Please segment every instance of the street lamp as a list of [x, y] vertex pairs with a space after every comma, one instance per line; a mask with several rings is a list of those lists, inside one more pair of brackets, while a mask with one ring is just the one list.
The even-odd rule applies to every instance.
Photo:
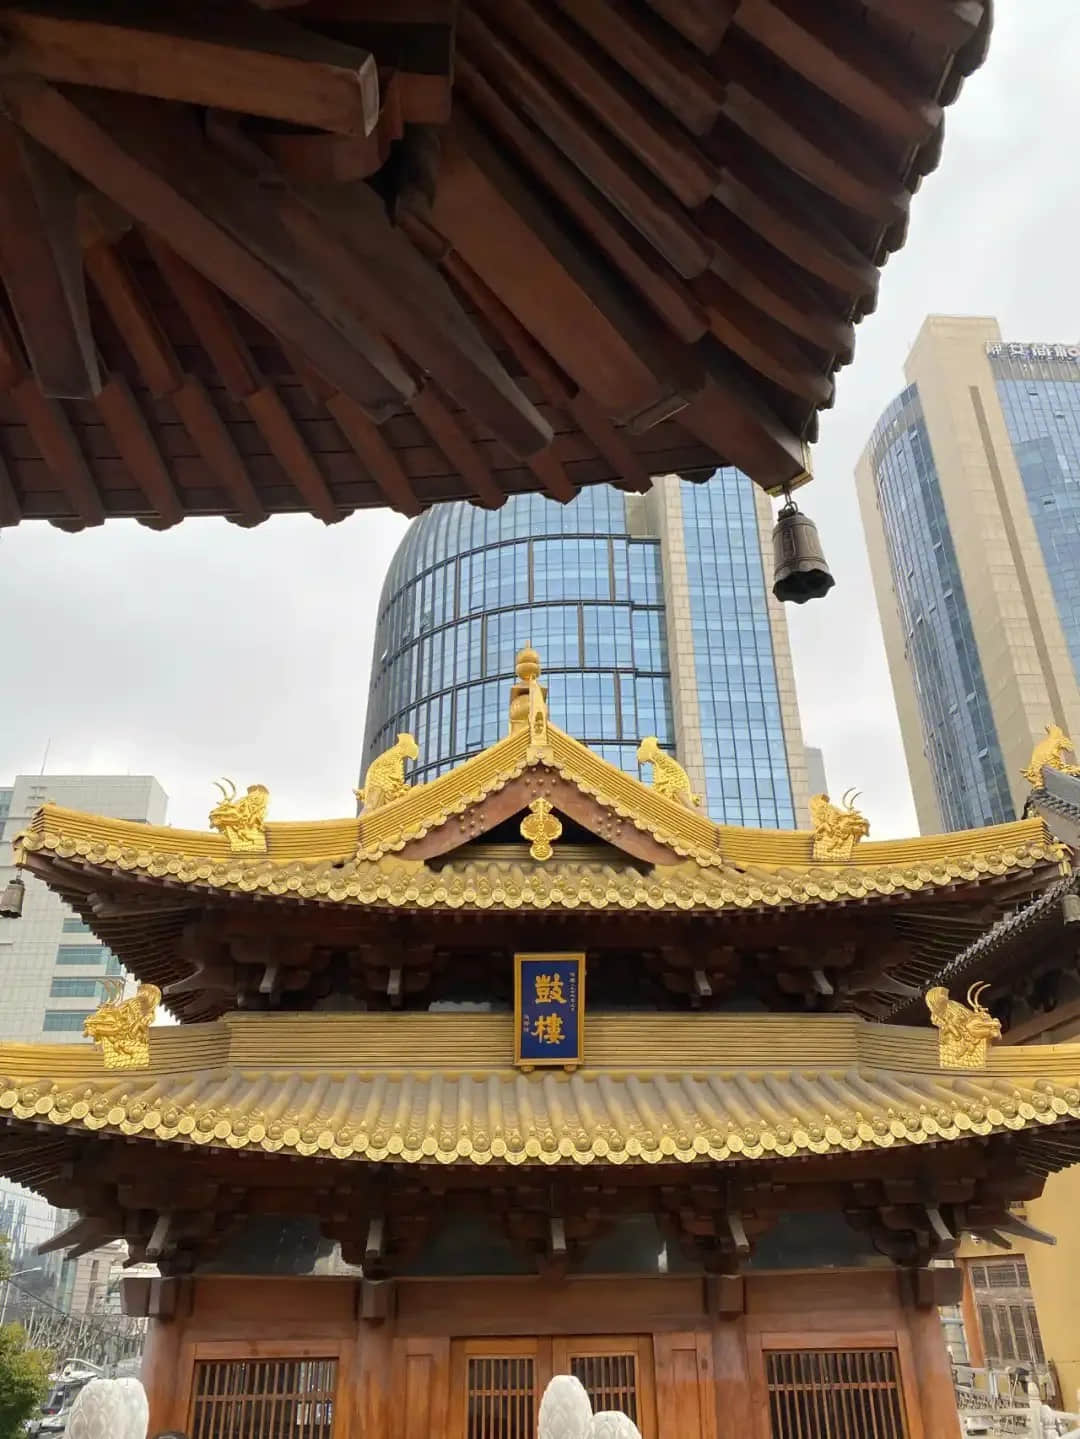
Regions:
[[0, 1326], [4, 1324], [10, 1291], [10, 1283], [12, 1279], [31, 1273], [40, 1272], [45, 1266], [37, 1265], [9, 1274], [4, 1282], [4, 1295], [2, 1305], [0, 1305]]

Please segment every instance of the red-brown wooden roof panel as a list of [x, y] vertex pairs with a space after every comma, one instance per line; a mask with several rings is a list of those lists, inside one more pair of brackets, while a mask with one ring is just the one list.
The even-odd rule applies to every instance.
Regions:
[[941, 112], [984, 52], [991, 12], [982, 0], [420, 0], [237, 0], [224, 34], [220, 6], [133, 0], [124, 9], [93, 0], [74, 11], [31, 0], [2, 8], [12, 47], [0, 86], [6, 115], [0, 138], [0, 525], [44, 517], [69, 528], [127, 515], [161, 528], [192, 514], [224, 514], [250, 525], [277, 511], [309, 510], [329, 523], [357, 508], [390, 504], [408, 514], [455, 497], [497, 506], [507, 495], [539, 488], [564, 501], [585, 485], [611, 480], [638, 489], [671, 470], [706, 477], [719, 463], [735, 463], [771, 491], [802, 481], [819, 408], [834, 402], [834, 371], [852, 357], [852, 324], [875, 305], [878, 267], [905, 235], [910, 195], [940, 155]]

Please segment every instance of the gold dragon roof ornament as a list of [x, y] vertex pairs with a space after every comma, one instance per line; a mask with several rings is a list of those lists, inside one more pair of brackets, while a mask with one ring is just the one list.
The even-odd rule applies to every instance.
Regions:
[[980, 1002], [980, 996], [990, 985], [976, 982], [969, 987], [966, 1005], [951, 999], [947, 988], [940, 986], [932, 987], [925, 996], [932, 1023], [940, 1031], [939, 1060], [942, 1068], [986, 1068], [988, 1044], [1002, 1037], [1001, 1023]]
[[410, 734], [402, 732], [398, 734], [395, 744], [374, 759], [367, 768], [363, 787], [353, 792], [362, 806], [362, 813], [369, 813], [402, 797], [410, 787], [405, 778], [404, 765], [406, 760], [415, 761], [420, 756], [416, 739]]
[[250, 853], [266, 853], [265, 821], [270, 799], [269, 789], [261, 784], [250, 784], [244, 796], [238, 797], [235, 782], [227, 778], [214, 782], [223, 798], [211, 811], [207, 820], [212, 828], [218, 830], [225, 836], [232, 851]]
[[150, 1066], [149, 1030], [154, 1020], [161, 997], [161, 990], [153, 984], [141, 984], [134, 996], [123, 1000], [124, 980], [105, 980], [106, 999], [96, 1012], [85, 1019], [83, 1033], [101, 1047], [105, 1069], [144, 1069]]
[[1042, 788], [1042, 770], [1047, 768], [1071, 775], [1080, 775], [1080, 766], [1065, 759], [1066, 754], [1076, 754], [1076, 747], [1071, 739], [1058, 724], [1052, 723], [1046, 726], [1045, 736], [1037, 742], [1033, 749], [1029, 764], [1022, 774], [1034, 788]]
[[640, 742], [637, 752], [637, 762], [652, 766], [652, 787], [660, 794], [688, 808], [700, 807], [702, 796], [692, 793], [687, 772], [675, 758], [661, 749], [657, 736], [647, 736]]
[[842, 807], [832, 805], [826, 792], [811, 796], [809, 803], [812, 826], [812, 858], [819, 861], [842, 861], [851, 859], [856, 844], [870, 833], [869, 820], [854, 808], [854, 802], [859, 796], [855, 789], [850, 789], [842, 796]]

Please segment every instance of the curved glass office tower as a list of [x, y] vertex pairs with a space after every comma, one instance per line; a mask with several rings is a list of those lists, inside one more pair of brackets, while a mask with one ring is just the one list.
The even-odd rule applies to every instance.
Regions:
[[805, 762], [783, 615], [766, 588], [762, 567], [762, 527], [769, 524], [767, 501], [739, 472], [726, 471], [706, 487], [664, 477], [647, 496], [629, 496], [609, 486], [589, 488], [565, 507], [538, 496], [515, 497], [495, 512], [461, 503], [441, 506], [413, 522], [389, 567], [378, 615], [365, 747], [365, 765], [403, 730], [415, 734], [421, 752], [412, 779], [427, 780], [495, 741], [506, 730], [506, 696], [518, 650], [529, 643], [541, 654], [552, 720], [626, 770], [637, 773], [635, 750], [642, 736], [654, 734], [681, 759], [713, 818], [731, 823], [791, 827], [805, 823]]

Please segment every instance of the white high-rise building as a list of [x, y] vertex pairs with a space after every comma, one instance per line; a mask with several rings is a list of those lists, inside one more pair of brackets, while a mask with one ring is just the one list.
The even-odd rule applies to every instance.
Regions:
[[[45, 1033], [52, 1042], [81, 1041], [83, 1020], [98, 1007], [103, 996], [102, 980], [121, 974], [120, 964], [70, 907], [23, 870], [26, 892], [21, 918], [0, 918], [0, 1040], [35, 1039]], [[149, 776], [37, 775], [16, 777], [12, 786], [0, 789], [0, 890], [14, 876], [12, 842], [42, 803], [49, 802], [111, 817], [160, 824], [165, 820], [167, 797], [157, 780]]]

